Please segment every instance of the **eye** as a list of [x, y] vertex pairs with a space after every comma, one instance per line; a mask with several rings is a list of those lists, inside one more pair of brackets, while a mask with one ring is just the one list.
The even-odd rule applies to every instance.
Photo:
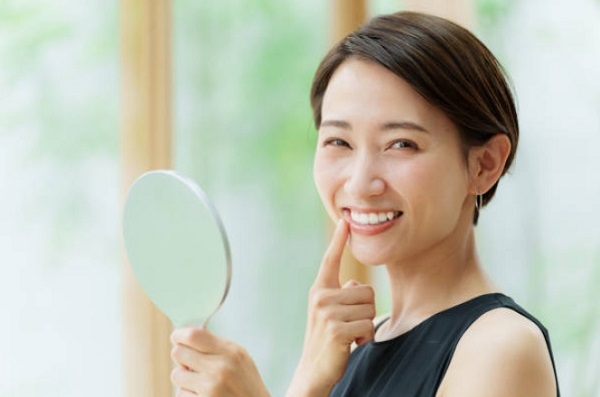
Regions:
[[404, 140], [398, 140], [391, 143], [389, 147], [391, 149], [403, 149], [407, 148], [412, 149], [418, 149], [418, 147], [414, 142], [407, 140], [402, 139]]
[[347, 142], [342, 139], [338, 138], [327, 139], [323, 144], [323, 146], [327, 146], [342, 147], [350, 148], [350, 146]]

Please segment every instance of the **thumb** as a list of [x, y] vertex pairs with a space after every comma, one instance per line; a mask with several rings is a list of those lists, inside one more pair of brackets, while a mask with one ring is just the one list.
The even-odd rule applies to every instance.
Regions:
[[199, 352], [206, 354], [216, 354], [227, 349], [227, 341], [206, 329], [206, 328], [193, 327], [177, 328], [171, 335], [171, 342], [174, 344], [179, 344], [187, 346]]
[[339, 275], [340, 271], [341, 259], [344, 248], [348, 239], [349, 231], [348, 224], [344, 219], [340, 219], [337, 224], [331, 241], [325, 253], [318, 273], [314, 285], [317, 286], [327, 288], [340, 288]]

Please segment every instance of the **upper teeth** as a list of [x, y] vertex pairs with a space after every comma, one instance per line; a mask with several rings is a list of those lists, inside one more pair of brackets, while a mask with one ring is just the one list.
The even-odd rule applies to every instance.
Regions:
[[385, 222], [391, 220], [395, 217], [396, 213], [391, 211], [390, 212], [368, 213], [362, 213], [351, 211], [351, 219], [355, 222], [361, 224], [369, 224], [373, 225]]

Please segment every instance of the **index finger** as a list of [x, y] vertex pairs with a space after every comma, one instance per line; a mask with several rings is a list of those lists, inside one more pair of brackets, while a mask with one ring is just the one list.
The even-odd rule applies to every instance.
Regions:
[[348, 223], [344, 219], [340, 219], [337, 224], [331, 241], [324, 255], [319, 271], [313, 285], [328, 288], [340, 288], [339, 275], [340, 271], [341, 259], [345, 245], [348, 239], [349, 231]]

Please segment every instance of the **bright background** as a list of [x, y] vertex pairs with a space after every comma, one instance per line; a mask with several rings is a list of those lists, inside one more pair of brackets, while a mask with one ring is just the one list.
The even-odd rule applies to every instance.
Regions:
[[[120, 288], [121, 262], [118, 141], [119, 75], [118, 5], [115, 1], [0, 1], [0, 341], [0, 397], [121, 396]], [[305, 321], [305, 298], [325, 245], [325, 218], [312, 184], [311, 161], [315, 135], [307, 99], [311, 76], [327, 47], [327, 9], [320, 0], [234, 0], [226, 2], [180, 0], [173, 3], [175, 167], [200, 181], [216, 201], [231, 237], [235, 269], [231, 296], [214, 321], [214, 330], [246, 346], [256, 360], [274, 396], [283, 394], [300, 352]], [[482, 258], [492, 276], [505, 290], [546, 324], [552, 336], [563, 396], [600, 397], [600, 154], [600, 0], [477, 0], [477, 32], [507, 67], [517, 92], [522, 134], [515, 168], [503, 181], [494, 202], [482, 213], [478, 236]], [[378, 307], [382, 313], [389, 307], [382, 273], [377, 271]], [[371, 2], [371, 14], [395, 11], [397, 2], [380, 0]]]

